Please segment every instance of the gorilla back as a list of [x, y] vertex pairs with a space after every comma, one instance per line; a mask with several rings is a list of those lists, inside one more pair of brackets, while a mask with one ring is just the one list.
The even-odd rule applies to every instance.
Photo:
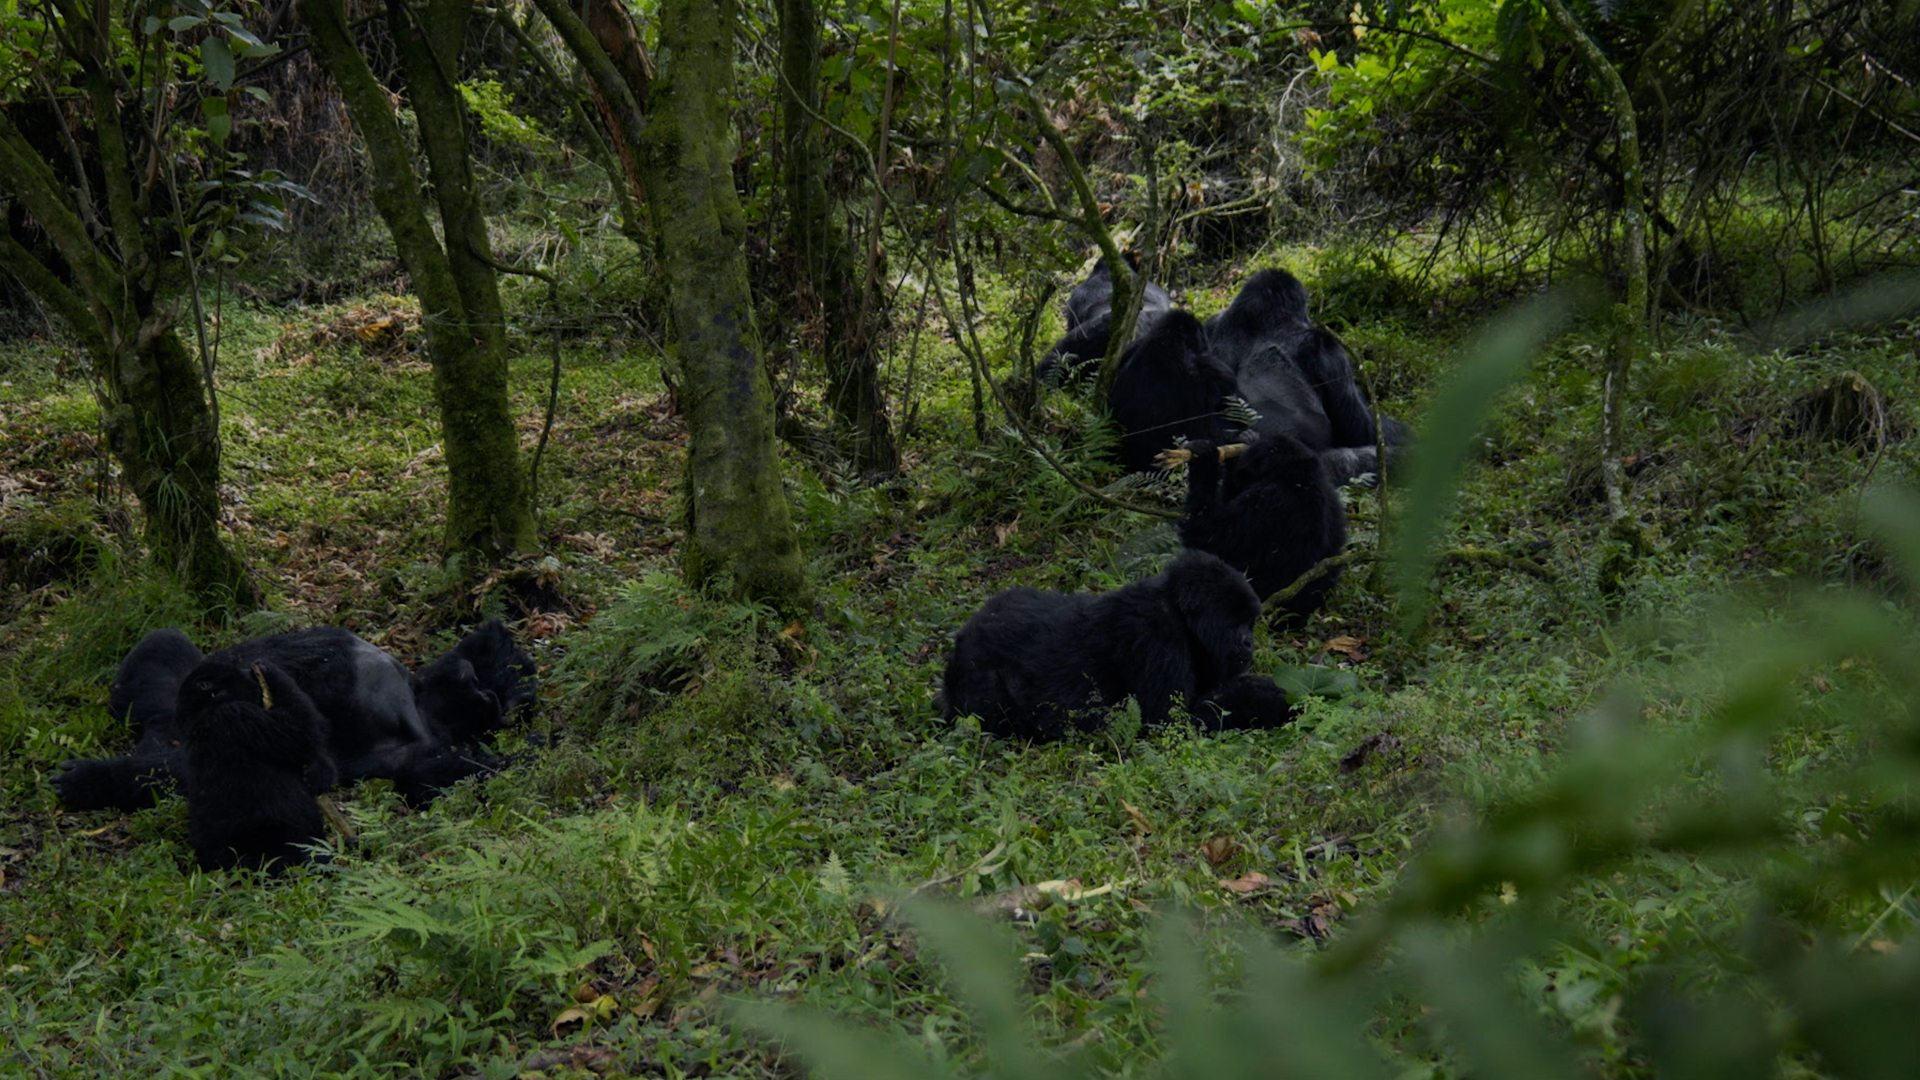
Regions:
[[1122, 458], [1126, 472], [1144, 472], [1155, 468], [1154, 459], [1159, 452], [1176, 445], [1179, 437], [1225, 441], [1235, 429], [1221, 411], [1227, 396], [1235, 392], [1232, 375], [1214, 358], [1199, 320], [1182, 309], [1170, 312], [1128, 347], [1110, 392], [1108, 407], [1113, 420], [1123, 429]]
[[1165, 572], [1104, 595], [1068, 594], [1016, 587], [991, 598], [960, 630], [944, 676], [945, 716], [976, 715], [985, 731], [1001, 736], [1050, 740], [1097, 723], [1103, 711], [1134, 696], [1147, 725], [1165, 723], [1176, 699], [1195, 712], [1216, 690], [1246, 670], [1252, 656], [1252, 629], [1260, 604], [1242, 575], [1210, 554], [1191, 552], [1179, 556]]
[[[1038, 374], [1044, 384], [1056, 386], [1074, 377], [1090, 363], [1097, 363], [1106, 353], [1111, 337], [1113, 290], [1111, 269], [1103, 258], [1091, 274], [1073, 289], [1066, 304], [1066, 334], [1048, 352], [1039, 365]], [[1141, 309], [1135, 323], [1135, 335], [1143, 334], [1171, 308], [1171, 297], [1159, 284], [1149, 281], [1144, 286]], [[1130, 268], [1138, 272], [1138, 260], [1130, 252], [1127, 257]]]
[[324, 838], [324, 825], [314, 796], [334, 783], [333, 765], [324, 748], [324, 722], [312, 702], [289, 675], [270, 662], [257, 663], [251, 672], [217, 660], [208, 660], [186, 675], [178, 697], [175, 721], [183, 746], [185, 791], [189, 812], [189, 840], [204, 871], [238, 867], [279, 871], [309, 861], [308, 847]]

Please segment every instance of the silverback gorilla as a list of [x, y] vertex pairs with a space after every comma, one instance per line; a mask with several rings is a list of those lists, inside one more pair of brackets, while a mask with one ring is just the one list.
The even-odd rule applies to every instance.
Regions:
[[[326, 746], [344, 782], [373, 777], [390, 778], [411, 804], [426, 803], [452, 782], [490, 767], [470, 752], [534, 699], [533, 664], [498, 620], [489, 620], [416, 675], [381, 649], [342, 628], [320, 627], [244, 641], [205, 658], [244, 670], [264, 661], [277, 665], [306, 693], [324, 721]], [[147, 634], [123, 660], [109, 697], [109, 714], [132, 722], [138, 738], [133, 752], [125, 757], [68, 761], [53, 782], [62, 801], [80, 810], [107, 807], [130, 810], [153, 805], [157, 794], [179, 776], [182, 754], [176, 705], [182, 682], [203, 657], [177, 629]]]
[[[1071, 291], [1066, 306], [1066, 334], [1049, 351], [1039, 365], [1038, 374], [1043, 384], [1056, 386], [1071, 379], [1086, 365], [1104, 358], [1111, 335], [1113, 288], [1111, 269], [1103, 258], [1089, 276]], [[1148, 280], [1145, 284], [1141, 308], [1135, 323], [1135, 335], [1143, 334], [1171, 308], [1171, 296], [1159, 285]], [[1130, 268], [1138, 272], [1138, 258], [1129, 252], [1126, 256]]]
[[[1284, 693], [1269, 680], [1243, 675], [1252, 659], [1252, 628], [1261, 606], [1242, 575], [1209, 553], [1189, 552], [1178, 557], [1165, 572], [1103, 595], [1067, 594], [1020, 587], [993, 596], [959, 631], [944, 676], [944, 716], [976, 715], [988, 734], [1045, 741], [1097, 726], [1104, 711], [1130, 696], [1137, 700], [1144, 724], [1164, 724], [1178, 700], [1203, 724], [1212, 727], [1275, 726], [1289, 719]], [[1234, 699], [1218, 708], [1208, 708], [1218, 691], [1232, 686]]]
[[[1207, 336], [1217, 362], [1231, 372], [1238, 393], [1262, 418], [1255, 428], [1261, 435], [1282, 434], [1292, 436], [1323, 457], [1330, 481], [1337, 486], [1364, 473], [1380, 474], [1375, 417], [1356, 384], [1352, 364], [1336, 336], [1308, 320], [1306, 289], [1287, 271], [1271, 267], [1251, 275], [1228, 308], [1206, 321]], [[1388, 417], [1381, 420], [1390, 453], [1410, 441], [1407, 426]]]
[[277, 872], [309, 861], [308, 847], [324, 838], [322, 816], [314, 797], [334, 785], [337, 773], [325, 743], [326, 721], [291, 676], [268, 660], [254, 665], [251, 672], [216, 660], [204, 661], [186, 675], [177, 695], [173, 723], [182, 745], [181, 780], [189, 811], [189, 839], [200, 868], [211, 871], [236, 867]]

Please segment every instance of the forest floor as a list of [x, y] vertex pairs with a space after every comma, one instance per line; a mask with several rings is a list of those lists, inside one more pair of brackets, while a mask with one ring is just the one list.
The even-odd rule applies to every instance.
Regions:
[[[1225, 935], [1251, 929], [1301, 955], [1320, 952], [1397, 887], [1410, 857], [1437, 833], [1551, 774], [1583, 717], [1628, 693], [1641, 726], [1665, 736], [1707, 723], [1752, 630], [1791, 621], [1793, 604], [1850, 589], [1904, 597], [1890, 563], [1855, 522], [1872, 480], [1913, 476], [1918, 332], [1913, 324], [1772, 349], [1710, 319], [1672, 319], [1630, 390], [1630, 493], [1654, 543], [1620, 582], [1597, 580], [1607, 532], [1599, 478], [1598, 335], [1580, 328], [1557, 339], [1494, 410], [1443, 537], [1544, 564], [1549, 581], [1488, 564], [1440, 569], [1420, 633], [1399, 630], [1384, 571], [1352, 570], [1304, 630], [1261, 634], [1257, 665], [1311, 696], [1290, 728], [1207, 737], [1179, 727], [1020, 747], [940, 719], [931, 703], [953, 632], [988, 595], [1012, 585], [1107, 590], [1149, 573], [1177, 547], [1171, 527], [1085, 499], [993, 415], [975, 440], [967, 378], [936, 327], [900, 337], [887, 382], [914, 387], [901, 476], [870, 486], [789, 454], [786, 478], [816, 592], [816, 617], [802, 624], [686, 591], [674, 573], [682, 427], [648, 341], [590, 329], [568, 336], [554, 428], [538, 477], [545, 569], [570, 607], [531, 613], [484, 593], [479, 608], [511, 619], [543, 669], [535, 716], [503, 741], [515, 766], [414, 812], [379, 781], [336, 796], [358, 834], [331, 865], [274, 882], [194, 871], [179, 799], [138, 814], [65, 812], [47, 781], [59, 761], [126, 745], [103, 705], [116, 660], [149, 628], [182, 624], [203, 648], [299, 625], [344, 625], [417, 666], [482, 612], [433, 554], [444, 483], [415, 307], [405, 298], [370, 297], [320, 308], [227, 307], [221, 351], [226, 527], [275, 599], [271, 610], [227, 623], [193, 622], [179, 593], [139, 570], [134, 509], [111, 483], [90, 388], [72, 348], [44, 338], [0, 345], [0, 1072], [30, 1076], [514, 1076], [528, 1070], [647, 1076], [792, 1076], [796, 1065], [727, 1005], [742, 998], [802, 1003], [895, 1031], [931, 1058], [979, 1062], [975, 1020], [897, 913], [905, 898], [938, 899], [986, 912], [1018, 939], [1025, 1006], [1041, 1042], [1100, 1075], [1133, 1075], [1166, 1054], [1152, 955], [1161, 911], [1189, 910], [1222, 981], [1236, 973]], [[1515, 968], [1524, 1001], [1603, 1075], [1631, 1075], [1629, 987], [1655, 964], [1710, 982], [1745, 977], [1726, 951], [1752, 910], [1754, 866], [1652, 854], [1551, 897], [1557, 934]], [[1794, 720], [1769, 738], [1764, 764], [1784, 785], [1786, 842], [1813, 853], [1845, 832], [1845, 800], [1792, 786], [1865, 753], [1856, 718], [1886, 693], [1871, 665], [1819, 660], [1789, 684]], [[1465, 322], [1357, 312], [1342, 332], [1390, 412], [1416, 421], [1450, 371]], [[1371, 1033], [1398, 1076], [1457, 1076], [1461, 1067], [1402, 1000]], [[1856, 376], [1888, 407], [1887, 421], [1861, 438], [1835, 437], [1803, 403]], [[544, 334], [517, 336], [513, 381], [524, 449], [539, 442], [550, 362]], [[1105, 483], [1086, 406], [1054, 397], [1040, 426], [1070, 462]], [[1886, 905], [1836, 898], [1827, 923], [1868, 941], [1893, 934]], [[1372, 546], [1401, 493], [1350, 492], [1356, 545]], [[1202, 315], [1224, 306], [1237, 277], [1183, 298]], [[1466, 910], [1513, 903], [1501, 889]]]

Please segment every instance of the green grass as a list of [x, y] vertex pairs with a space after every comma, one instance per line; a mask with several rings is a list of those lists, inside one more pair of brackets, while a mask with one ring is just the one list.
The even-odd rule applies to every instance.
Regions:
[[[179, 801], [133, 815], [65, 813], [46, 782], [59, 760], [125, 745], [102, 706], [115, 661], [147, 628], [185, 624], [204, 648], [293, 624], [345, 624], [416, 663], [443, 646], [457, 599], [434, 558], [441, 479], [425, 364], [315, 331], [364, 324], [346, 303], [322, 309], [229, 308], [223, 417], [233, 538], [273, 589], [275, 612], [240, 625], [196, 625], [182, 596], [141, 570], [131, 507], [92, 496], [91, 392], [42, 347], [0, 357], [1, 469], [46, 480], [0, 520], [0, 554], [28, 538], [72, 538], [97, 556], [39, 561], [0, 594], [0, 1064], [23, 1075], [507, 1076], [540, 1052], [577, 1048], [607, 1076], [791, 1076], [797, 1064], [727, 1011], [733, 998], [809, 1005], [890, 1033], [964, 1071], [1000, 1062], [982, 1005], [898, 912], [906, 893], [1001, 913], [1017, 905], [1018, 1012], [1071, 1073], [1142, 1075], [1197, 1029], [1162, 997], [1181, 954], [1157, 938], [1162, 911], [1190, 911], [1207, 986], [1240, 1015], [1231, 986], [1288, 956], [1340, 956], [1390, 902], [1440, 885], [1392, 947], [1361, 964], [1386, 988], [1328, 983], [1372, 1002], [1368, 1041], [1403, 1076], [1513, 1075], [1477, 1066], [1467, 1003], [1482, 972], [1598, 1076], [1645, 1077], [1663, 1052], [1645, 1006], [1661, 985], [1760, 993], [1775, 1021], [1795, 1000], [1748, 945], [1755, 905], [1772, 904], [1800, 941], [1908, 942], [1917, 908], [1840, 857], [1901, 820], [1884, 784], [1852, 779], [1902, 729], [1871, 724], [1907, 693], [1898, 664], [1866, 647], [1820, 656], [1771, 696], [1756, 766], [1769, 778], [1765, 847], [1630, 848], [1582, 863], [1612, 804], [1535, 808], [1571, 861], [1559, 872], [1517, 856], [1500, 810], [1595, 769], [1645, 823], [1728, 791], [1724, 703], [1759, 635], [1815, 624], [1836, 583], [1875, 589], [1897, 634], [1909, 629], [1895, 561], [1856, 524], [1863, 486], [1913, 473], [1911, 443], [1872, 453], [1796, 433], [1791, 403], [1841, 371], [1863, 372], [1912, 431], [1911, 330], [1828, 338], [1793, 356], [1756, 352], [1712, 324], [1675, 322], [1633, 383], [1634, 497], [1657, 541], [1620, 596], [1599, 593], [1598, 362], [1589, 330], [1563, 335], [1495, 408], [1441, 535], [1544, 563], [1552, 582], [1488, 567], [1443, 567], [1431, 581], [1429, 625], [1410, 637], [1368, 569], [1350, 571], [1306, 630], [1262, 635], [1257, 662], [1333, 688], [1287, 730], [1206, 738], [1184, 729], [1023, 749], [939, 720], [931, 704], [953, 628], [1002, 587], [1114, 588], [1171, 550], [1165, 527], [1088, 501], [999, 425], [974, 445], [966, 376], [932, 330], [920, 336], [910, 469], [872, 488], [786, 461], [788, 486], [819, 597], [818, 617], [790, 631], [761, 610], [686, 593], [672, 570], [683, 427], [665, 406], [655, 355], [617, 332], [569, 334], [559, 412], [541, 476], [543, 538], [578, 609], [537, 646], [546, 690], [508, 773], [412, 813], [380, 782], [338, 795], [359, 835], [331, 866], [271, 884], [193, 871]], [[1401, 312], [1345, 329], [1392, 412], [1416, 416], [1453, 368], [1454, 341]], [[1433, 971], [1512, 907], [1553, 928], [1447, 982]], [[529, 450], [545, 405], [548, 339], [515, 337], [514, 401]], [[1086, 472], [1087, 410], [1056, 400], [1040, 425]], [[1609, 716], [1628, 715], [1669, 757], [1605, 750]], [[1406, 511], [1406, 491], [1353, 498], [1356, 536]], [[1357, 305], [1359, 263], [1332, 258], [1306, 275]], [[1447, 877], [1419, 851], [1468, 853], [1511, 877]], [[1805, 1044], [1768, 1045], [1790, 1076], [1822, 1068]], [[1068, 880], [1090, 896], [1052, 899], [1031, 887]], [[530, 290], [515, 315], [535, 327], [545, 297]]]

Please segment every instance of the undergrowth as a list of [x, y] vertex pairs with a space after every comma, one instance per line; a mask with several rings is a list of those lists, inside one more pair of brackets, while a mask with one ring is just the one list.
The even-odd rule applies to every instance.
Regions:
[[[608, 1075], [784, 1077], [842, 1044], [731, 1000], [798, 1004], [887, 1035], [893, 1061], [932, 1071], [1120, 1075], [1240, 1068], [1206, 1047], [1346, 1032], [1363, 1061], [1402, 1076], [1496, 1075], [1474, 1033], [1508, 1026], [1597, 1075], [1871, 1075], [1813, 1051], [1833, 1015], [1794, 996], [1822, 979], [1899, 988], [1919, 907], [1880, 870], [1851, 876], [1847, 859], [1902, 823], [1885, 767], [1908, 692], [1898, 663], [1911, 595], [1893, 547], [1857, 524], [1864, 489], [1913, 472], [1914, 328], [1831, 335], [1782, 354], [1709, 320], [1675, 319], [1632, 387], [1632, 492], [1656, 545], [1617, 595], [1598, 589], [1598, 337], [1580, 326], [1559, 338], [1495, 407], [1446, 522], [1445, 538], [1543, 565], [1547, 581], [1492, 564], [1442, 565], [1425, 587], [1432, 614], [1417, 634], [1398, 625], [1384, 569], [1353, 567], [1305, 628], [1261, 633], [1256, 665], [1308, 692], [1300, 721], [1284, 730], [1205, 737], [1186, 727], [1023, 748], [939, 719], [933, 701], [953, 629], [1004, 587], [1117, 588], [1175, 550], [1166, 522], [1112, 510], [1060, 477], [998, 417], [973, 440], [967, 379], [931, 331], [917, 341], [918, 428], [900, 477], [870, 486], [790, 457], [787, 484], [818, 595], [816, 617], [801, 623], [686, 590], [672, 570], [684, 429], [632, 322], [565, 324], [562, 394], [541, 477], [541, 535], [572, 610], [531, 615], [463, 594], [432, 558], [442, 475], [410, 303], [377, 297], [309, 309], [231, 308], [222, 378], [230, 534], [276, 595], [272, 612], [201, 622], [174, 586], [142, 569], [130, 506], [90, 482], [103, 468], [87, 385], [40, 347], [5, 352], [0, 476], [31, 479], [0, 521], [0, 891], [0, 1063], [25, 1075], [512, 1076], [541, 1062]], [[204, 648], [297, 625], [342, 624], [417, 664], [486, 607], [516, 619], [543, 665], [538, 716], [503, 744], [513, 766], [415, 812], [380, 782], [336, 795], [357, 833], [333, 864], [270, 883], [193, 871], [178, 800], [134, 815], [63, 812], [46, 782], [60, 761], [125, 745], [103, 708], [115, 662], [149, 628], [180, 624]], [[1452, 369], [1453, 336], [1422, 321], [1439, 296], [1405, 290], [1404, 269], [1352, 252], [1287, 254], [1332, 309], [1388, 412], [1416, 417]], [[1611, 791], [1644, 823], [1732, 796], [1761, 776], [1766, 847], [1581, 847], [1617, 823], [1574, 795]], [[1867, 381], [1894, 418], [1883, 439], [1853, 441], [1809, 424], [1798, 404], [1850, 372]], [[1031, 428], [1096, 484], [1116, 479], [1096, 456], [1112, 438], [1082, 402], [1046, 400]], [[527, 446], [545, 411], [544, 295], [530, 289], [512, 377]], [[1755, 1030], [1760, 1072], [1684, 1071], [1672, 1029]], [[1729, 732], [1758, 632], [1803, 649], [1771, 684], [1765, 721]], [[1408, 895], [1425, 904], [1342, 981], [1318, 982], [1295, 962], [1358, 948]], [[1848, 584], [1867, 589], [1889, 645], [1809, 629]], [[1359, 542], [1396, 529], [1409, 492], [1350, 494]], [[934, 899], [1008, 924], [997, 944], [926, 908]], [[1202, 313], [1225, 305], [1225, 287], [1189, 298]]]

